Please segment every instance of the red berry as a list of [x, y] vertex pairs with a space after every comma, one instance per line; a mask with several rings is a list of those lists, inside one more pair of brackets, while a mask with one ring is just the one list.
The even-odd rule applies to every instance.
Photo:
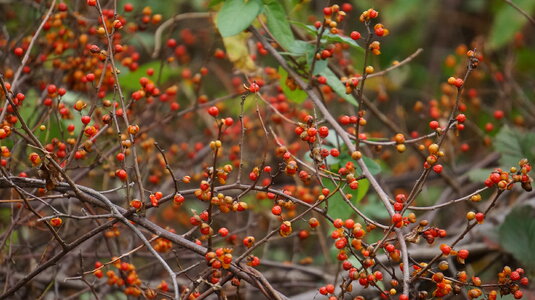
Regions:
[[439, 126], [439, 125], [438, 121], [431, 121], [429, 124], [429, 125], [432, 130], [436, 130]]
[[519, 273], [515, 271], [513, 271], [512, 273], [511, 271], [510, 278], [510, 279], [515, 281], [520, 279], [521, 277]]
[[489, 179], [490, 177], [490, 179], [493, 183], [497, 183], [501, 181], [501, 175], [498, 173], [496, 172], [494, 172], [490, 175]]
[[494, 118], [498, 120], [502, 119], [504, 116], [504, 112], [501, 110], [496, 110], [494, 113]]
[[259, 92], [260, 88], [258, 84], [255, 82], [253, 82], [248, 89], [251, 93], [255, 93]]
[[87, 0], [87, 5], [92, 6], [96, 6], [97, 2], [96, 1], [98, 0]]
[[14, 49], [14, 54], [18, 56], [22, 56], [24, 54], [24, 50], [22, 48], [18, 47]]
[[134, 8], [132, 4], [130, 3], [126, 3], [124, 6], [124, 11], [127, 12], [131, 12]]
[[214, 117], [218, 116], [219, 112], [219, 110], [216, 106], [212, 106], [208, 109], [208, 113], [212, 116]]
[[360, 39], [361, 38], [361, 34], [357, 31], [352, 31], [350, 34], [351, 39], [356, 40]]
[[117, 170], [115, 174], [118, 178], [124, 181], [125, 179], [126, 181], [127, 176], [127, 172], [125, 170], [121, 169], [119, 170]]
[[330, 7], [325, 7], [323, 10], [324, 15], [329, 16], [332, 14], [332, 8]]
[[433, 171], [437, 173], [438, 174], [440, 174], [442, 171], [443, 170], [443, 166], [440, 164], [435, 165], [433, 167]]
[[462, 259], [467, 259], [469, 255], [469, 251], [464, 249], [457, 251], [457, 256]]
[[444, 255], [449, 255], [449, 254], [451, 251], [451, 247], [445, 244], [441, 244], [440, 247], [440, 249]]
[[344, 226], [349, 229], [353, 229], [354, 225], [355, 225], [355, 221], [352, 219], [346, 219], [344, 223]]
[[229, 231], [227, 228], [223, 227], [219, 229], [218, 232], [220, 236], [225, 237], [228, 235]]
[[349, 3], [344, 3], [342, 6], [342, 10], [347, 13], [349, 13], [352, 9], [352, 5]]
[[281, 206], [277, 205], [273, 206], [273, 207], [271, 211], [272, 211], [272, 214], [277, 215], [277, 216], [281, 214], [282, 213], [282, 209]]
[[87, 81], [91, 82], [95, 80], [95, 74], [91, 73], [87, 74], [86, 77]]
[[47, 90], [48, 94], [53, 94], [55, 93], [57, 89], [55, 85], [51, 84], [52, 85], [48, 85]]
[[457, 114], [456, 120], [460, 123], [462, 123], [466, 121], [466, 116], [463, 114], [459, 114], [458, 116]]
[[485, 215], [483, 213], [479, 212], [480, 213], [476, 213], [475, 218], [478, 223], [482, 223], [484, 221]]
[[330, 150], [330, 152], [331, 156], [336, 157], [338, 157], [340, 154], [339, 150], [336, 148], [334, 148]]
[[90, 123], [91, 119], [89, 116], [83, 116], [81, 119], [82, 123], [86, 125]]
[[397, 213], [395, 213], [392, 217], [392, 222], [395, 223], [401, 222], [403, 218], [401, 214]]

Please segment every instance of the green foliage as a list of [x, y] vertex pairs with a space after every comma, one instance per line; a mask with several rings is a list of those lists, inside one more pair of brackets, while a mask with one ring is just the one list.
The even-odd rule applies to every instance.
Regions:
[[292, 32], [286, 16], [287, 15], [283, 6], [278, 1], [266, 0], [264, 6], [264, 13], [267, 18], [267, 24], [268, 28], [279, 44], [284, 48], [290, 51], [296, 50], [298, 46], [294, 45], [296, 41]]
[[[515, 33], [519, 32], [528, 20], [515, 9], [506, 3], [502, 3], [498, 10], [496, 12], [495, 18], [491, 28], [488, 45], [489, 49], [497, 49], [509, 43], [513, 40]], [[515, 0], [514, 3], [529, 14], [535, 9], [535, 1], [531, 0]]]
[[508, 126], [503, 126], [495, 137], [494, 147], [497, 152], [501, 153], [500, 164], [502, 167], [507, 169], [513, 166], [518, 166], [519, 159], [526, 158], [532, 163], [535, 159], [535, 132], [524, 132], [517, 128], [513, 128]]
[[507, 216], [499, 229], [499, 240], [501, 245], [506, 251], [510, 253], [531, 272], [535, 271], [535, 250], [535, 217], [532, 207], [524, 206], [514, 208]]
[[350, 95], [346, 94], [345, 86], [340, 80], [336, 74], [328, 68], [325, 68], [321, 73], [320, 71], [320, 75], [325, 77], [327, 80], [327, 84], [342, 98], [356, 107], [358, 107], [358, 103], [357, 102], [352, 95]]
[[288, 73], [280, 65], [278, 71], [280, 75], [279, 83], [281, 87], [283, 92], [287, 98], [290, 102], [299, 103], [301, 103], [306, 100], [308, 96], [307, 95], [303, 90], [299, 89], [292, 90], [286, 85], [286, 81], [288, 77]]
[[[329, 215], [334, 218], [340, 218], [344, 220], [350, 217], [356, 213], [353, 210], [345, 201], [340, 193], [336, 193], [327, 200], [329, 204]], [[369, 181], [365, 179], [359, 181], [359, 187], [354, 190], [349, 189], [345, 186], [344, 191], [348, 191], [352, 196], [351, 202], [356, 205], [360, 203], [367, 193], [369, 189]], [[332, 193], [336, 188], [336, 186], [331, 180], [325, 179], [322, 181], [325, 187], [329, 189]]]
[[227, 37], [235, 35], [241, 32], [251, 25], [251, 24], [261, 11], [262, 7], [262, 2], [259, 0], [251, 0], [247, 1], [241, 0], [226, 0], [223, 5], [217, 16], [217, 26], [220, 33], [223, 37]]

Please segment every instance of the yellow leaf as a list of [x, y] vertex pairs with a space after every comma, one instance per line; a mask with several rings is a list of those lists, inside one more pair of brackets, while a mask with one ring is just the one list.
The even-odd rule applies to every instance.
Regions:
[[232, 36], [223, 38], [223, 42], [226, 49], [227, 55], [229, 59], [234, 65], [235, 68], [243, 72], [247, 73], [251, 73], [257, 70], [257, 68], [254, 62], [251, 58], [247, 45], [247, 41], [249, 37], [249, 33], [242, 32], [242, 33]]

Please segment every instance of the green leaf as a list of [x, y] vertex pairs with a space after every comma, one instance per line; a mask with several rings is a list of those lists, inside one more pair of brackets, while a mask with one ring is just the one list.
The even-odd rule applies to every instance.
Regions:
[[367, 179], [363, 179], [359, 181], [359, 186], [357, 190], [357, 194], [356, 201], [358, 203], [365, 197], [369, 189], [370, 185], [369, 181]]
[[513, 127], [505, 126], [501, 128], [496, 136], [494, 143], [494, 147], [497, 152], [501, 153], [500, 164], [502, 167], [507, 169], [513, 166], [517, 166], [520, 159], [525, 158], [532, 162], [535, 158], [535, 132], [525, 132]]
[[226, 0], [221, 9], [217, 15], [217, 21], [216, 23], [219, 31], [222, 37], [227, 37], [235, 35], [243, 31], [251, 24], [261, 11], [262, 5], [261, 0], [250, 0], [246, 1], [242, 0]]
[[337, 94], [348, 102], [357, 107], [358, 107], [358, 103], [357, 102], [353, 97], [352, 95], [349, 95], [345, 93], [346, 89], [345, 90], [345, 86], [336, 75], [329, 68], [325, 68], [322, 72], [319, 73], [320, 75], [325, 77], [327, 79], [327, 83]]
[[291, 90], [286, 84], [286, 81], [288, 77], [288, 74], [280, 65], [278, 71], [280, 75], [279, 83], [281, 87], [283, 92], [286, 96], [290, 102], [299, 103], [301, 103], [306, 100], [308, 96], [306, 92], [300, 89], [296, 88], [295, 90]]
[[470, 170], [467, 175], [468, 175], [469, 179], [474, 182], [482, 182], [489, 177], [489, 174], [494, 170], [490, 169], [473, 169], [475, 170]]
[[295, 39], [290, 27], [285, 10], [281, 3], [277, 1], [265, 1], [267, 2], [264, 6], [264, 12], [267, 18], [267, 26], [271, 33], [275, 38], [280, 45], [287, 50], [292, 51], [295, 46]]
[[[361, 159], [363, 160], [365, 165], [367, 166], [369, 170], [372, 175], [375, 175], [381, 172], [381, 170], [382, 170], [380, 165], [372, 159], [368, 157], [364, 156]], [[357, 169], [360, 171], [358, 172], [362, 172], [359, 166], [357, 164]]]
[[[491, 49], [497, 49], [507, 44], [513, 40], [515, 33], [519, 32], [527, 22], [527, 19], [511, 6], [503, 3], [496, 13], [489, 36], [488, 47]], [[535, 1], [531, 0], [514, 0], [514, 3], [530, 15], [535, 7]]]
[[[354, 210], [346, 203], [342, 196], [342, 195], [338, 192], [332, 196], [328, 200], [328, 211], [330, 216], [334, 218], [340, 218], [344, 220], [350, 217], [355, 214]], [[353, 196], [350, 201], [355, 205], [359, 203], [364, 198], [368, 191], [370, 185], [368, 179], [359, 180], [359, 186], [357, 189], [353, 190], [346, 187], [347, 191]], [[325, 187], [332, 191], [336, 190], [336, 185], [332, 181], [328, 179], [323, 179], [322, 181]]]
[[505, 250], [513, 255], [524, 267], [528, 268], [531, 272], [535, 271], [535, 250], [535, 216], [533, 213], [533, 208], [529, 206], [521, 206], [513, 209], [507, 216], [499, 229], [499, 240], [501, 245]]

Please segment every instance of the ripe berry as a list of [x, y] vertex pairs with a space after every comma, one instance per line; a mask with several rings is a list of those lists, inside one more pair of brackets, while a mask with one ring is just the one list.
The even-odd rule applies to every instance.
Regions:
[[515, 281], [520, 279], [521, 277], [519, 273], [515, 271], [513, 271], [512, 273], [511, 271], [510, 278], [510, 279]]
[[490, 175], [489, 179], [490, 177], [490, 179], [493, 183], [497, 183], [501, 181], [501, 175], [498, 173], [496, 172], [494, 172]]
[[496, 110], [494, 113], [494, 118], [498, 120], [502, 119], [504, 116], [504, 112], [501, 110]]
[[329, 132], [329, 131], [328, 127], [324, 126], [321, 126], [318, 131], [320, 136], [320, 137], [324, 138], [328, 136]]
[[124, 6], [124, 11], [127, 12], [131, 12], [134, 8], [132, 4], [130, 3], [126, 3]]
[[115, 174], [118, 178], [124, 181], [125, 179], [126, 181], [127, 176], [127, 172], [125, 170], [121, 169], [119, 170], [117, 170]]
[[440, 164], [435, 165], [433, 167], [433, 171], [437, 173], [438, 174], [440, 174], [442, 171], [443, 170], [443, 166]]
[[457, 252], [457, 256], [462, 259], [464, 259], [468, 258], [469, 255], [469, 251], [468, 250], [462, 249]]
[[24, 50], [22, 48], [18, 47], [14, 49], [14, 54], [18, 56], [22, 56], [24, 54]]
[[429, 124], [429, 125], [432, 130], [437, 130], [435, 129], [439, 128], [439, 124], [438, 121], [431, 121]]
[[272, 211], [272, 214], [277, 215], [277, 216], [281, 214], [282, 213], [282, 209], [281, 206], [277, 205], [273, 206], [273, 207], [271, 211]]
[[225, 237], [228, 235], [229, 231], [227, 228], [223, 227], [219, 229], [218, 232], [220, 236]]
[[313, 228], [315, 228], [319, 226], [319, 221], [315, 218], [310, 218], [308, 222], [310, 227]]
[[87, 5], [92, 6], [96, 6], [97, 2], [96, 1], [98, 0], [87, 0]]
[[483, 213], [479, 212], [480, 213], [476, 213], [475, 216], [476, 221], [481, 224], [484, 220], [485, 216]]
[[87, 81], [91, 82], [95, 80], [95, 74], [91, 73], [87, 74], [86, 77]]
[[361, 38], [361, 34], [360, 33], [356, 31], [352, 31], [350, 34], [351, 39], [356, 40], [357, 40]]
[[59, 227], [62, 223], [62, 219], [58, 217], [57, 217], [50, 219], [50, 224], [55, 227]]
[[466, 116], [463, 114], [459, 114], [458, 116], [457, 114], [456, 120], [460, 123], [462, 123], [466, 121]]
[[449, 255], [449, 254], [451, 251], [451, 247], [445, 244], [441, 244], [440, 247], [440, 249], [444, 255]]
[[403, 218], [401, 214], [397, 213], [395, 213], [392, 217], [392, 221], [394, 224], [402, 221]]
[[216, 106], [212, 106], [208, 109], [208, 113], [212, 116], [214, 117], [218, 116], [219, 112], [219, 110]]
[[336, 157], [338, 157], [340, 154], [339, 150], [335, 148], [331, 149], [330, 152], [331, 156]]
[[90, 123], [91, 119], [89, 116], [83, 116], [81, 119], [82, 123], [86, 125]]
[[493, 124], [489, 122], [490, 123], [486, 123], [485, 125], [485, 129], [487, 132], [491, 132], [494, 128]]
[[248, 89], [251, 93], [255, 93], [259, 92], [260, 88], [260, 86], [255, 82], [253, 82]]

